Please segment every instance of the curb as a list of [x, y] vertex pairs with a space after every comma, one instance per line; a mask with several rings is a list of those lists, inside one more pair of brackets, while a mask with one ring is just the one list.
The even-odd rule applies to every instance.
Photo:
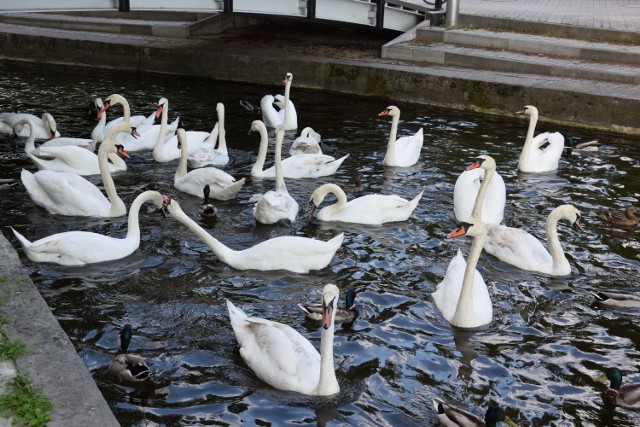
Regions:
[[8, 339], [19, 339], [31, 350], [31, 354], [18, 359], [16, 363], [18, 370], [27, 373], [32, 380], [54, 402], [53, 420], [46, 425], [50, 427], [84, 427], [93, 425], [103, 427], [120, 426], [118, 422], [74, 347], [34, 284], [24, 271], [18, 255], [11, 243], [0, 233], [0, 272], [6, 279], [0, 288], [0, 297], [6, 300], [0, 307], [0, 311], [10, 321], [4, 328]]

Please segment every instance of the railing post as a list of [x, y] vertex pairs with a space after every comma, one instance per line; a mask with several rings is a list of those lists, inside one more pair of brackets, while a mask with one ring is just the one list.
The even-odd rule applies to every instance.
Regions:
[[307, 18], [312, 19], [316, 18], [316, 0], [307, 0]]
[[233, 11], [233, 0], [224, 0], [223, 7], [223, 12], [226, 13], [232, 13]]
[[384, 27], [384, 22], [385, 0], [377, 0], [376, 13], [376, 28], [381, 29], [385, 28]]
[[446, 11], [445, 16], [446, 14], [446, 27], [453, 27], [458, 25], [459, 5], [459, 0], [448, 0], [447, 2]]
[[121, 12], [130, 12], [130, 1], [128, 0], [119, 0], [119, 9], [117, 9]]

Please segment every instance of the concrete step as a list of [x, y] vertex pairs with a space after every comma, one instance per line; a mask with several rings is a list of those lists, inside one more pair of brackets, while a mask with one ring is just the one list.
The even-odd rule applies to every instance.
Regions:
[[640, 46], [636, 44], [609, 43], [568, 38], [546, 36], [508, 31], [499, 31], [484, 29], [460, 30], [447, 30], [442, 28], [424, 27], [416, 30], [415, 41], [436, 42], [476, 47], [487, 49], [495, 49], [534, 54], [541, 54], [549, 56], [607, 63], [615, 63], [635, 65], [640, 65]]
[[483, 49], [440, 43], [428, 43], [415, 40], [407, 42], [399, 43], [387, 47], [385, 58], [466, 68], [477, 70], [486, 70], [527, 74], [534, 74], [540, 76], [549, 76], [627, 84], [640, 84], [640, 68], [634, 66], [621, 64], [606, 64], [570, 59], [549, 57], [544, 55], [518, 53], [504, 50]]
[[159, 15], [149, 15], [157, 19], [145, 19], [147, 15], [131, 15], [127, 13], [112, 12], [112, 15], [98, 16], [94, 15], [88, 16], [83, 14], [55, 13], [22, 13], [0, 14], [0, 22], [8, 24], [21, 25], [79, 31], [98, 32], [120, 34], [147, 35], [176, 38], [185, 38], [190, 36], [190, 26], [194, 24], [199, 14], [176, 14], [175, 20], [158, 19]]

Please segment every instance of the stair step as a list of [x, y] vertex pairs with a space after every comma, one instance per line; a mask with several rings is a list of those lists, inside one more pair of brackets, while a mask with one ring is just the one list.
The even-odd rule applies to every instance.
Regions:
[[124, 18], [99, 17], [51, 13], [15, 13], [0, 15], [0, 22], [15, 25], [25, 25], [68, 30], [143, 35], [180, 38], [188, 37], [190, 33], [189, 27], [194, 21], [179, 21], [132, 19], [123, 14]]
[[495, 49], [502, 49], [517, 52], [548, 55], [548, 56], [579, 59], [584, 61], [605, 62], [635, 65], [640, 65], [640, 46], [632, 44], [617, 44], [538, 35], [503, 31], [495, 31], [483, 29], [465, 30], [449, 30], [441, 28], [432, 28], [424, 27], [416, 30], [416, 40], [436, 42]]
[[602, 81], [626, 84], [640, 84], [640, 68], [621, 64], [602, 64], [561, 58], [557, 58], [513, 52], [474, 48], [437, 43], [431, 43], [427, 45], [422, 42], [413, 41], [395, 44], [386, 48], [386, 58], [404, 60], [450, 66], [506, 72], [570, 78], [577, 79]]

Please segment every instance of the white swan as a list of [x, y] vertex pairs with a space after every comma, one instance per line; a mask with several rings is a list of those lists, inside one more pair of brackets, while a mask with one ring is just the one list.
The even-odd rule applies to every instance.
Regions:
[[[202, 143], [199, 150], [192, 155], [188, 156], [188, 163], [190, 167], [197, 168], [210, 165], [218, 167], [224, 166], [229, 163], [229, 158], [226, 139], [225, 120], [225, 108], [223, 103], [219, 102], [216, 107], [218, 117], [218, 121], [211, 133], [211, 136], [207, 138], [206, 143]], [[216, 139], [219, 141], [216, 149]]]
[[[346, 155], [339, 159], [326, 155], [303, 154], [290, 157], [283, 159], [281, 164], [284, 178], [294, 179], [303, 178], [316, 178], [333, 175], [348, 156]], [[250, 131], [258, 131], [261, 137], [260, 146], [257, 159], [251, 171], [251, 176], [259, 178], [275, 178], [275, 165], [263, 171], [264, 162], [266, 158], [268, 146], [268, 139], [267, 130], [263, 122], [259, 120], [253, 120]]]
[[126, 214], [126, 206], [117, 193], [113, 179], [109, 171], [107, 154], [121, 150], [121, 146], [116, 146], [113, 135], [118, 132], [131, 132], [132, 128], [129, 123], [124, 122], [119, 125], [112, 127], [99, 149], [98, 154], [100, 173], [107, 196], [106, 198], [97, 186], [77, 174], [44, 170], [35, 173], [35, 174], [23, 169], [21, 175], [22, 182], [35, 204], [44, 208], [49, 212], [55, 214], [75, 216], [117, 217]]
[[517, 114], [524, 114], [530, 117], [529, 125], [525, 141], [520, 156], [518, 164], [518, 169], [523, 172], [547, 172], [556, 170], [564, 149], [564, 136], [558, 132], [545, 132], [538, 135], [534, 138], [534, 133], [538, 118], [538, 111], [536, 107], [528, 105], [515, 113]]
[[418, 162], [423, 144], [423, 129], [421, 128], [413, 135], [403, 137], [396, 139], [399, 119], [400, 115], [400, 111], [398, 107], [392, 105], [388, 107], [383, 111], [379, 113], [379, 116], [392, 116], [392, 125], [386, 152], [383, 163], [386, 166], [406, 167], [411, 166]]
[[[98, 155], [80, 146], [76, 146], [72, 145], [66, 146], [41, 147], [35, 148], [35, 138], [31, 135], [25, 144], [25, 153], [34, 163], [38, 169], [45, 170], [74, 173], [83, 176], [101, 174]], [[110, 172], [123, 171], [127, 169], [126, 163], [114, 151], [107, 154], [108, 158], [111, 162], [108, 166]], [[23, 122], [27, 126], [31, 126], [30, 119], [24, 119], [17, 123], [18, 125]], [[122, 156], [129, 157], [124, 150], [117, 150]]]
[[[123, 146], [127, 152], [132, 152], [150, 150], [154, 148], [158, 140], [162, 135], [165, 140], [172, 136], [177, 128], [180, 118], [176, 118], [172, 123], [165, 126], [153, 124], [155, 119], [162, 116], [165, 105], [159, 102], [157, 107], [151, 115], [139, 124], [134, 126], [137, 132], [137, 136], [135, 137], [129, 134], [120, 134], [116, 136], [116, 141]], [[117, 94], [109, 96], [108, 101], [103, 109], [103, 113], [109, 108], [118, 104], [122, 104], [124, 109], [124, 117], [122, 118], [125, 122], [130, 116], [130, 109], [128, 103], [125, 98]], [[113, 126], [118, 124], [112, 121], [109, 125]]]
[[25, 237], [12, 228], [13, 232], [20, 242], [28, 258], [34, 262], [47, 262], [70, 266], [79, 266], [124, 258], [132, 253], [138, 248], [140, 243], [139, 212], [140, 207], [147, 201], [153, 202], [156, 207], [161, 208], [165, 197], [156, 191], [145, 191], [136, 197], [131, 205], [128, 218], [128, 229], [126, 237], [122, 239], [85, 231], [72, 231], [55, 234], [33, 242], [28, 241]]
[[334, 194], [337, 199], [336, 203], [318, 210], [317, 218], [324, 221], [337, 221], [370, 225], [379, 225], [389, 222], [402, 221], [407, 220], [415, 209], [423, 194], [424, 189], [410, 201], [395, 195], [371, 194], [359, 197], [348, 201], [345, 193], [337, 184], [330, 183], [319, 186], [312, 194], [310, 200], [312, 214], [328, 194]]
[[0, 133], [9, 134], [15, 134], [14, 127], [17, 121], [24, 119], [30, 119], [34, 124], [32, 128], [20, 130], [17, 136], [26, 137], [33, 135], [35, 139], [52, 139], [60, 136], [60, 134], [57, 130], [57, 125], [53, 117], [50, 113], [44, 112], [41, 118], [40, 118], [32, 114], [24, 113], [0, 113]]
[[296, 273], [307, 273], [312, 270], [320, 270], [328, 266], [336, 252], [340, 247], [344, 238], [344, 233], [339, 234], [327, 242], [299, 236], [280, 236], [262, 242], [247, 249], [236, 251], [226, 246], [212, 236], [185, 214], [175, 200], [170, 200], [166, 207], [167, 211], [178, 221], [185, 225], [196, 234], [198, 238], [211, 248], [214, 253], [221, 261], [238, 270], [246, 270], [250, 269], [263, 271], [280, 270], [286, 270]]
[[[167, 162], [181, 157], [182, 151], [179, 147], [178, 143], [177, 134], [165, 139], [168, 123], [168, 114], [169, 104], [167, 98], [161, 98], [157, 104], [162, 106], [160, 131], [153, 149], [152, 156], [155, 162]], [[214, 137], [213, 132], [197, 131], [187, 131], [185, 135], [188, 140], [188, 155], [192, 155], [199, 150], [202, 144], [210, 138], [212, 144], [215, 144], [215, 138], [217, 134]]]
[[333, 347], [336, 308], [339, 297], [339, 290], [334, 284], [324, 285], [321, 303], [323, 308], [320, 354], [310, 342], [294, 329], [284, 324], [255, 317], [249, 317], [227, 299], [227, 306], [232, 327], [240, 348], [240, 354], [245, 362], [260, 379], [276, 389], [292, 391], [307, 395], [327, 396], [336, 394], [341, 390], [337, 381], [334, 368]]
[[281, 158], [284, 135], [284, 130], [280, 125], [276, 130], [275, 166], [276, 184], [276, 189], [269, 191], [262, 195], [260, 194], [252, 196], [248, 201], [256, 203], [253, 211], [255, 220], [263, 224], [272, 224], [277, 222], [282, 219], [286, 219], [293, 223], [298, 213], [299, 207], [295, 199], [288, 193], [282, 173]]
[[[496, 171], [496, 164], [493, 158], [487, 155], [481, 155], [476, 158], [456, 180], [453, 193], [455, 218], [459, 222], [465, 221], [472, 217], [480, 218], [486, 224], [492, 223], [499, 224], [503, 220], [506, 201], [506, 187], [503, 179]], [[477, 200], [482, 200], [481, 210]]]
[[580, 211], [572, 205], [562, 205], [557, 207], [550, 213], [546, 222], [546, 234], [549, 251], [546, 250], [544, 246], [538, 239], [522, 229], [514, 228], [496, 224], [487, 224], [487, 237], [484, 247], [485, 251], [505, 262], [524, 270], [538, 272], [556, 276], [570, 275], [571, 268], [562, 248], [557, 232], [557, 224], [560, 219], [564, 219], [570, 222], [575, 229], [582, 230], [581, 217]]
[[[261, 108], [263, 121], [267, 127], [272, 127], [283, 126], [285, 130], [292, 130], [297, 129], [297, 113], [294, 105], [290, 98], [290, 89], [293, 77], [292, 73], [288, 72], [283, 80], [285, 87], [284, 95], [265, 95], [261, 100]], [[278, 106], [279, 110], [274, 107], [274, 103]]]
[[187, 172], [187, 164], [188, 140], [184, 129], [178, 127], [177, 136], [182, 153], [178, 167], [174, 176], [174, 186], [179, 190], [198, 197], [203, 197], [203, 189], [206, 185], [210, 185], [210, 197], [219, 200], [228, 200], [235, 197], [245, 183], [245, 177], [237, 181], [232, 176], [225, 172], [214, 167], [208, 167], [200, 168]]
[[436, 290], [432, 295], [436, 305], [444, 317], [451, 325], [462, 328], [475, 328], [490, 323], [492, 319], [492, 303], [485, 282], [476, 268], [477, 263], [483, 248], [486, 232], [484, 224], [479, 220], [473, 218], [465, 222], [458, 224], [459, 228], [448, 234], [447, 239], [465, 234], [474, 238], [469, 253], [467, 263], [459, 250], [450, 263], [444, 278], [438, 285]]
[[320, 146], [321, 139], [321, 135], [317, 133], [310, 127], [305, 127], [301, 133], [294, 141], [291, 147], [289, 152], [290, 156], [301, 154], [322, 154], [322, 150]]

